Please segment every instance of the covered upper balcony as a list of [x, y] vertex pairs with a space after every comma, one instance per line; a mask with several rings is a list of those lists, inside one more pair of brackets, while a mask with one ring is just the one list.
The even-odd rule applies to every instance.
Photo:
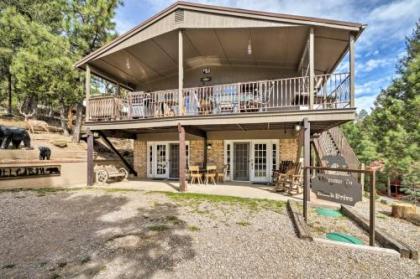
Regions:
[[[343, 115], [341, 122], [354, 118], [354, 43], [364, 28], [362, 24], [252, 11], [178, 2], [115, 40], [79, 61], [76, 66], [86, 71], [87, 123], [97, 127], [105, 124], [130, 121], [143, 125], [160, 119], [171, 125], [169, 120], [203, 119], [207, 117], [235, 117], [255, 115], [262, 117], [293, 113], [297, 115], [322, 113], [327, 119], [332, 114]], [[93, 94], [91, 83], [91, 74], [116, 85], [113, 93]], [[336, 72], [337, 66], [348, 52], [349, 67], [341, 73]], [[268, 119], [253, 120], [264, 122]]]

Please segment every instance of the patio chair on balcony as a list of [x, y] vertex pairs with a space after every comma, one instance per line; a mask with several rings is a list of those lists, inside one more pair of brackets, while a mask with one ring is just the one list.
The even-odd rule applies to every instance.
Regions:
[[190, 179], [190, 183], [192, 184], [197, 183], [200, 185], [202, 182], [202, 175], [201, 175], [199, 166], [189, 166], [188, 171]]

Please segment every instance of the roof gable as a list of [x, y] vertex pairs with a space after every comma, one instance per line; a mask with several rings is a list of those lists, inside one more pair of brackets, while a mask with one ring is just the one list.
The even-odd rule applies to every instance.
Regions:
[[297, 26], [322, 26], [361, 32], [363, 28], [363, 24], [323, 19], [281, 14], [230, 8], [183, 2], [177, 2], [124, 34], [78, 61], [75, 66], [80, 67], [92, 60], [103, 57], [115, 52], [171, 31], [182, 28], [235, 28]]

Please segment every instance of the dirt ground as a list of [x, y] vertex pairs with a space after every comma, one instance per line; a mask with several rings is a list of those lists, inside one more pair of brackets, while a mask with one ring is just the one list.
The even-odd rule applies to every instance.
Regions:
[[353, 249], [341, 248], [299, 240], [296, 236], [285, 206], [284, 202], [193, 194], [157, 193], [109, 188], [105, 189], [78, 189], [59, 191], [41, 189], [36, 191], [0, 191], [0, 278], [257, 278], [419, 278], [420, 266], [412, 260], [400, 259]]

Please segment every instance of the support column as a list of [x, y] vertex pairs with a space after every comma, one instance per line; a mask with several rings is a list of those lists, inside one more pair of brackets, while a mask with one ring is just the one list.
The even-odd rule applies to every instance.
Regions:
[[183, 93], [183, 82], [184, 78], [183, 57], [183, 30], [180, 29], [178, 32], [178, 99], [179, 115], [183, 115], [184, 114]]
[[187, 190], [186, 183], [185, 171], [186, 169], [186, 150], [185, 135], [185, 131], [184, 126], [183, 128], [179, 122], [178, 124], [179, 144], [179, 191], [184, 192]]
[[308, 207], [308, 202], [310, 199], [310, 169], [308, 168], [310, 165], [310, 123], [307, 118], [304, 118], [303, 122], [304, 134], [304, 141], [303, 139], [304, 144], [303, 149], [304, 147], [304, 160], [303, 164], [304, 168], [304, 179], [303, 200], [303, 205], [304, 203], [303, 211], [304, 219], [307, 223]]
[[310, 28], [309, 39], [309, 109], [313, 109], [314, 101], [314, 90], [315, 78], [314, 59], [314, 28]]
[[91, 73], [90, 66], [88, 65], [86, 65], [85, 78], [85, 94], [86, 112], [86, 121], [90, 120], [89, 119], [89, 103], [91, 87]]
[[89, 130], [87, 130], [87, 177], [87, 186], [92, 186], [94, 183], [94, 167], [93, 156], [94, 150], [93, 141], [94, 143], [93, 133]]
[[355, 47], [354, 40], [355, 42], [354, 35], [350, 33], [349, 40], [349, 60], [350, 88], [350, 107], [353, 108], [355, 107]]

